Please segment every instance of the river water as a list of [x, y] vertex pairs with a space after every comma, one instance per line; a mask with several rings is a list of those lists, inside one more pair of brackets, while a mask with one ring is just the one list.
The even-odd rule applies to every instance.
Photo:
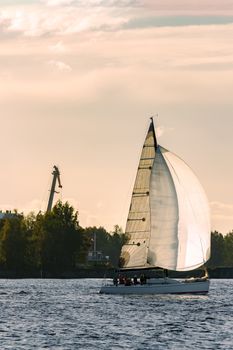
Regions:
[[26, 279], [28, 280], [0, 280], [0, 349], [21, 349], [25, 350], [40, 349], [106, 349], [110, 350], [127, 349], [149, 350], [172, 349], [176, 350], [183, 349], [233, 349], [233, 280], [211, 280], [211, 288], [208, 296], [118, 296], [100, 295], [98, 292], [103, 280], [98, 279], [54, 280]]

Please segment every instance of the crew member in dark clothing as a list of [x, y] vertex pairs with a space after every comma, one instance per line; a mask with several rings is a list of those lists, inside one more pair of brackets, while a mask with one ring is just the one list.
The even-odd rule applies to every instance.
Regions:
[[143, 273], [140, 277], [140, 283], [141, 285], [146, 284], [146, 280], [147, 280], [145, 275]]
[[118, 285], [118, 281], [117, 276], [114, 276], [113, 281], [114, 285], [117, 286]]

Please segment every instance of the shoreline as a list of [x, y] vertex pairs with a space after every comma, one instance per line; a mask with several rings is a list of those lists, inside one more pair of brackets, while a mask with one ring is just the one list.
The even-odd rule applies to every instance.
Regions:
[[[75, 271], [58, 272], [40, 271], [33, 271], [29, 272], [25, 271], [0, 271], [0, 279], [74, 279], [97, 278], [95, 279], [104, 278], [113, 278], [116, 273], [116, 269], [111, 268], [88, 268], [83, 268]], [[210, 280], [211, 279], [233, 279], [233, 267], [220, 267], [212, 269], [210, 267], [208, 270]], [[169, 271], [169, 278], [180, 278], [199, 277], [203, 274], [203, 270], [199, 269], [199, 270], [184, 272], [179, 272]], [[149, 270], [145, 270], [144, 274], [149, 278], [163, 277], [162, 271]], [[126, 271], [120, 273], [130, 277], [134, 275], [140, 276], [143, 271], [135, 270], [133, 271]]]

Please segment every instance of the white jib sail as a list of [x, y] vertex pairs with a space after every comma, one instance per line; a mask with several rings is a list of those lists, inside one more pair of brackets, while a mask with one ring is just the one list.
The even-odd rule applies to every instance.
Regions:
[[192, 270], [204, 264], [210, 258], [210, 229], [209, 208], [206, 196], [197, 178], [187, 164], [174, 154], [161, 147], [158, 147], [156, 154], [151, 176], [150, 206], [151, 212], [151, 236], [149, 244], [148, 261], [152, 266], [158, 266], [166, 269], [180, 271]]
[[128, 268], [153, 267], [153, 266], [171, 270], [181, 271], [192, 270], [202, 265], [209, 259], [210, 253], [210, 225], [208, 201], [202, 188], [198, 180], [189, 167], [179, 157], [159, 146], [157, 147], [152, 123], [149, 130], [143, 149], [136, 178], [126, 229], [126, 233], [130, 235], [130, 241], [123, 247], [121, 256], [124, 262], [124, 267]]

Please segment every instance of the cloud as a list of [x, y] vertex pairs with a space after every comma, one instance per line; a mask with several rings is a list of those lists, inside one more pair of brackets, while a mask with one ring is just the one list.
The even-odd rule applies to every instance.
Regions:
[[78, 211], [78, 216], [79, 222], [82, 227], [97, 226], [101, 226], [101, 220], [99, 215], [99, 211], [102, 207], [102, 202], [100, 201], [96, 203], [96, 208], [93, 208], [88, 210], [84, 208], [83, 209], [83, 204], [81, 205], [80, 201], [72, 197], [66, 197], [62, 199], [63, 204], [64, 202], [68, 202], [70, 205], [74, 207], [74, 209]]
[[124, 11], [118, 11], [114, 8], [107, 7], [99, 8], [92, 8], [91, 6], [79, 7], [66, 6], [68, 7], [59, 6], [54, 9], [50, 7], [38, 6], [24, 7], [26, 8], [20, 7], [7, 8], [3, 10], [0, 16], [0, 34], [11, 33], [15, 35], [22, 35], [28, 37], [39, 37], [55, 35], [66, 35], [89, 31], [95, 32], [98, 31], [110, 31], [119, 29], [122, 25], [122, 24], [127, 22], [130, 14], [125, 14]]
[[[117, 16], [115, 24], [111, 23], [112, 30], [115, 26], [115, 32], [101, 30], [103, 23], [110, 23], [116, 12], [108, 9], [101, 11], [86, 9], [80, 11], [65, 7], [61, 9], [44, 9], [38, 8], [33, 10], [41, 19], [37, 29], [31, 30], [24, 21], [32, 9], [20, 12], [18, 25], [23, 36], [18, 36], [13, 45], [12, 39], [2, 41], [1, 45], [2, 51], [1, 58], [0, 75], [7, 81], [5, 86], [0, 87], [1, 97], [9, 99], [16, 98], [46, 98], [51, 99], [57, 96], [64, 100], [86, 101], [95, 100], [105, 95], [114, 96], [117, 90], [123, 92], [127, 98], [134, 98], [153, 106], [152, 110], [156, 110], [153, 104], [189, 101], [198, 101], [204, 103], [216, 104], [220, 97], [225, 104], [232, 103], [233, 41], [232, 33], [233, 25], [210, 26], [174, 27], [146, 28], [123, 31], [119, 29], [124, 21], [134, 15], [125, 10], [125, 18]], [[28, 30], [38, 36], [28, 37]], [[53, 74], [57, 73], [68, 73], [72, 71], [72, 74]], [[78, 31], [82, 31], [81, 35], [77, 35]], [[62, 79], [62, 84], [56, 82]], [[7, 12], [13, 16], [13, 12]], [[48, 15], [54, 12], [54, 16]]]
[[26, 203], [22, 204], [20, 211], [21, 211], [26, 215], [32, 212], [34, 212], [36, 214], [40, 211], [45, 211], [46, 206], [47, 208], [47, 204], [46, 202], [39, 199], [32, 199], [32, 200]]
[[42, 0], [41, 2], [48, 6], [57, 6], [70, 5], [75, 2], [73, 1], [75, 0]]
[[158, 138], [162, 136], [164, 134], [165, 130], [166, 129], [162, 126], [158, 126], [157, 128], [156, 126], [156, 133]]
[[129, 7], [134, 7], [143, 6], [143, 0], [42, 0], [40, 1], [48, 6], [69, 6], [71, 5], [77, 7]]
[[71, 66], [70, 66], [67, 64], [61, 61], [51, 60], [48, 63], [49, 66], [51, 66], [53, 70], [61, 72], [71, 72], [72, 70]]
[[54, 53], [63, 53], [67, 51], [66, 47], [65, 46], [62, 41], [60, 41], [55, 44], [53, 44], [49, 46], [49, 50]]
[[233, 16], [173, 16], [168, 16], [138, 17], [130, 19], [127, 23], [123, 24], [123, 28], [126, 29], [146, 28], [155, 27], [176, 27], [193, 26], [214, 25], [229, 24], [233, 23]]
[[222, 1], [216, 0], [144, 0], [144, 6], [151, 9], [151, 10], [167, 12], [172, 13], [172, 12], [181, 13], [194, 13], [198, 14], [217, 13], [224, 13], [228, 15], [233, 13], [233, 5], [232, 0], [220, 0]]
[[224, 234], [231, 232], [233, 229], [233, 204], [227, 204], [222, 202], [216, 201], [214, 201], [210, 203], [212, 222], [212, 229], [220, 232]]
[[16, 6], [4, 7], [0, 15], [0, 32], [1, 36], [8, 34], [15, 35], [22, 35], [28, 37], [39, 37], [76, 34], [86, 32], [120, 32], [124, 30], [133, 30], [149, 28], [172, 27], [184, 27], [197, 25], [201, 26], [214, 25], [225, 25], [233, 22], [233, 11], [228, 11], [227, 16], [222, 15], [217, 12], [213, 15], [193, 15], [193, 13], [184, 15], [179, 10], [182, 6], [174, 6], [178, 11], [173, 12], [165, 11], [160, 12], [159, 10], [168, 8], [161, 2], [157, 1], [157, 7], [148, 1], [143, 5], [143, 1], [136, 1], [126, 0], [122, 1], [92, 0], [87, 1], [82, 0], [78, 1], [74, 0], [44, 0], [40, 5], [36, 4], [25, 6], [20, 5]]
[[156, 135], [158, 138], [162, 137], [165, 133], [170, 132], [174, 130], [173, 128], [166, 128], [163, 126], [157, 126], [156, 129]]
[[32, 212], [38, 213], [39, 211], [43, 211], [47, 204], [45, 203], [47, 202], [35, 198], [26, 203], [22, 203], [22, 205], [20, 205], [20, 207], [15, 208], [13, 204], [5, 204], [7, 203], [0, 204], [0, 208], [1, 207], [3, 212], [7, 210], [12, 211], [17, 210], [21, 213], [22, 212], [26, 215]]
[[228, 204], [216, 201], [210, 203], [212, 214], [214, 218], [219, 219], [232, 219], [233, 221], [233, 204]]

